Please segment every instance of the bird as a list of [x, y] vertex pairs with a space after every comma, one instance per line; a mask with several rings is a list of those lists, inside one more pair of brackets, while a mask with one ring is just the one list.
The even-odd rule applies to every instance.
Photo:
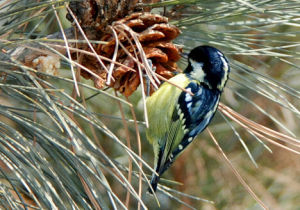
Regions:
[[[220, 98], [229, 76], [230, 68], [228, 60], [222, 52], [214, 47], [205, 45], [201, 45], [196, 47], [189, 52], [187, 60], [188, 64], [184, 71], [169, 79], [169, 82], [165, 82], [150, 96], [146, 99], [146, 103], [149, 125], [146, 131], [146, 136], [149, 142], [153, 145], [154, 155], [154, 169], [156, 173], [153, 173], [150, 183], [151, 187], [148, 188], [148, 192], [152, 194], [156, 191], [158, 183], [162, 174], [172, 165], [175, 160], [194, 139], [200, 133], [208, 126], [214, 116], [217, 109]], [[170, 83], [176, 84], [179, 88]]]

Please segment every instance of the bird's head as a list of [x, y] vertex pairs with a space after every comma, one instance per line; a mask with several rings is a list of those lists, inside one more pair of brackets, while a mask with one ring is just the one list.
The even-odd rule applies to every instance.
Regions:
[[209, 46], [198, 46], [190, 51], [188, 58], [188, 66], [183, 73], [186, 73], [192, 78], [206, 84], [208, 86], [213, 89], [217, 89], [222, 91], [225, 85], [229, 75], [230, 69], [228, 61], [221, 51], [213, 47]]

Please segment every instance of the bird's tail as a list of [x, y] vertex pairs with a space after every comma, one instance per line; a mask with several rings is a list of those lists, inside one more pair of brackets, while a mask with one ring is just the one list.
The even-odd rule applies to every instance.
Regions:
[[[160, 177], [160, 176], [155, 175], [157, 174], [153, 174], [150, 182], [152, 189], [150, 188], [149, 186], [148, 191], [151, 195], [152, 194], [154, 193], [152, 192], [156, 192], [157, 187]], [[151, 190], [153, 189], [153, 191]]]

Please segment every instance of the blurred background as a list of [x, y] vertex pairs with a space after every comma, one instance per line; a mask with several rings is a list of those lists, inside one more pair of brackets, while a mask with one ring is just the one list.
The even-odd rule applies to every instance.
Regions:
[[[69, 1], [4, 1], [0, 2], [0, 45], [1, 51], [0, 70], [0, 204], [3, 209], [148, 209], [259, 209], [263, 208], [243, 186], [214, 143], [206, 130], [190, 145], [163, 176], [157, 194], [160, 208], [155, 198], [146, 193], [147, 186], [146, 179], [151, 173], [149, 166], [153, 167], [153, 150], [145, 135], [144, 94], [140, 85], [128, 98], [113, 88], [96, 88], [94, 81], [80, 76], [77, 64], [72, 63], [66, 52], [57, 50], [56, 43], [64, 46], [67, 39], [69, 44], [88, 42], [84, 38], [80, 41], [75, 37], [55, 37], [51, 40], [44, 37], [75, 26], [66, 18]], [[182, 33], [172, 42], [186, 53], [197, 45], [211, 45], [221, 50], [230, 61], [231, 71], [230, 78], [220, 101], [250, 121], [239, 119], [233, 120], [220, 108], [216, 114], [209, 128], [232, 165], [266, 207], [273, 209], [300, 209], [300, 145], [299, 110], [300, 106], [299, 31], [300, 8], [298, 1], [255, 1], [233, 0], [227, 1], [171, 0], [167, 1], [117, 1], [122, 11], [105, 24], [101, 30], [112, 33], [108, 28], [113, 22], [137, 11], [146, 11], [168, 17], [168, 23], [178, 27]], [[34, 65], [34, 58], [50, 54], [59, 57], [59, 61], [50, 62], [53, 71], [44, 71], [40, 64]], [[113, 13], [114, 3], [89, 1], [90, 5], [97, 4], [99, 12], [103, 3], [109, 14]], [[252, 121], [279, 133], [269, 132], [259, 125], [256, 131], [249, 128]], [[181, 58], [177, 63], [179, 73], [187, 64], [186, 58]], [[89, 39], [96, 50], [100, 39], [96, 35]], [[75, 58], [80, 64], [80, 55]], [[76, 93], [78, 84], [80, 96]], [[125, 3], [133, 7], [124, 7]]]

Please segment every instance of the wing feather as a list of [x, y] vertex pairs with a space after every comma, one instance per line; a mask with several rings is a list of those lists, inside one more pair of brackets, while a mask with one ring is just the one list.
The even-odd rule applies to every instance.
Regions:
[[203, 84], [200, 84], [195, 81], [190, 83], [186, 88], [191, 91], [194, 95], [192, 98], [188, 93], [184, 92], [181, 93], [178, 99], [179, 108], [183, 115], [183, 121], [180, 121], [182, 125], [183, 129], [183, 135], [179, 135], [176, 139], [172, 149], [172, 152], [167, 160], [164, 164], [162, 173], [173, 163], [175, 159], [193, 140], [197, 135], [205, 129], [210, 122], [214, 115], [220, 98], [220, 92], [216, 91], [204, 86]]
[[220, 98], [220, 92], [217, 90], [212, 90], [204, 84], [201, 84], [196, 81], [189, 79], [182, 74], [179, 74], [171, 79], [171, 81], [192, 92], [195, 96], [192, 96], [188, 93], [184, 92], [172, 85], [167, 83], [163, 84], [160, 89], [153, 94], [147, 101], [148, 114], [149, 120], [149, 127], [146, 134], [149, 141], [153, 143], [155, 156], [155, 168], [158, 174], [162, 174], [172, 163], [185, 147], [189, 145], [195, 137], [198, 134], [206, 128], [214, 115]]
[[[157, 172], [162, 169], [165, 163], [169, 157], [174, 147], [174, 140], [178, 138], [178, 132], [180, 125], [173, 120], [169, 120], [173, 118], [178, 116], [174, 115], [174, 111], [178, 102], [178, 99], [182, 91], [178, 88], [168, 83], [164, 83], [152, 96], [147, 99], [147, 104], [149, 123], [149, 127], [146, 132], [147, 138], [151, 143], [153, 143], [155, 159], [155, 167]], [[184, 88], [189, 84], [189, 80], [184, 74], [180, 74], [170, 79], [170, 81]]]

